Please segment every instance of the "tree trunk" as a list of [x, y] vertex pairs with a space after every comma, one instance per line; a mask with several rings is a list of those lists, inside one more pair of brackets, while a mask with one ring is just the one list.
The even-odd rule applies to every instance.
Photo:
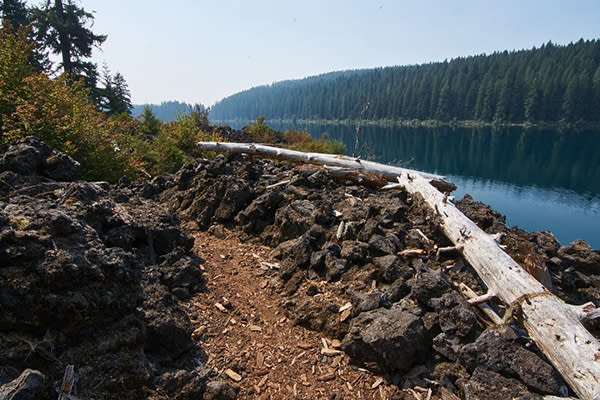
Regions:
[[72, 72], [73, 68], [71, 60], [70, 42], [66, 28], [66, 20], [62, 0], [55, 0], [55, 10], [57, 17], [59, 21], [56, 27], [58, 31], [59, 37], [59, 44], [61, 53], [62, 61], [63, 68], [64, 72], [69, 74]]
[[250, 155], [282, 160], [287, 160], [296, 162], [339, 167], [357, 170], [366, 174], [377, 176], [383, 180], [390, 181], [394, 181], [403, 173], [418, 174], [431, 181], [434, 186], [445, 192], [450, 192], [457, 187], [451, 183], [446, 181], [443, 176], [397, 167], [340, 155], [333, 155], [318, 153], [312, 153], [296, 151], [257, 144], [206, 142], [200, 142], [196, 144], [200, 150], [221, 152], [240, 153], [245, 153]]

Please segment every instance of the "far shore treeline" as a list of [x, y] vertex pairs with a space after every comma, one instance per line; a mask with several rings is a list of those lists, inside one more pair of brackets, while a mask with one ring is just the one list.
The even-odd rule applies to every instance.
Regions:
[[497, 52], [490, 55], [480, 55], [421, 65], [403, 66], [335, 72], [299, 80], [285, 81], [253, 88], [225, 98], [212, 107], [209, 118], [216, 121], [251, 120], [262, 114], [269, 120], [357, 120], [368, 103], [369, 107], [362, 117], [367, 120], [383, 122], [417, 120], [421, 121], [434, 120], [444, 122], [463, 121], [510, 124], [537, 123], [561, 124], [586, 123], [600, 123], [600, 40], [579, 41], [565, 46], [556, 45], [551, 42], [530, 50]]

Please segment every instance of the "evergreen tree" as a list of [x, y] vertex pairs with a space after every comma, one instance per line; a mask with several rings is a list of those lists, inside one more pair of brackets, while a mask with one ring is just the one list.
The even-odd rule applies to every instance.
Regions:
[[151, 141], [158, 136], [161, 131], [162, 127], [162, 121], [156, 117], [152, 110], [150, 106], [145, 106], [144, 111], [141, 117], [141, 123], [138, 128], [139, 133], [143, 136], [146, 140]]
[[30, 22], [30, 18], [24, 1], [16, 0], [5, 0], [0, 2], [0, 20], [8, 20], [13, 30], [15, 34], [19, 27], [27, 26]]
[[104, 87], [99, 90], [100, 94], [100, 107], [110, 115], [126, 113], [130, 114], [133, 108], [131, 102], [128, 86], [122, 74], [118, 72], [113, 75], [105, 64], [103, 74], [103, 81]]
[[55, 0], [51, 4], [51, 0], [47, 0], [45, 6], [33, 8], [37, 32], [37, 42], [54, 54], [60, 55], [61, 59], [60, 66], [72, 81], [84, 79], [86, 86], [90, 88], [92, 99], [98, 102], [99, 94], [96, 88], [98, 75], [96, 64], [86, 60], [91, 57], [93, 48], [102, 44], [106, 39], [107, 35], [98, 35], [92, 32], [88, 27], [94, 19], [93, 14], [76, 5], [73, 0], [66, 0], [63, 5], [63, 0]]

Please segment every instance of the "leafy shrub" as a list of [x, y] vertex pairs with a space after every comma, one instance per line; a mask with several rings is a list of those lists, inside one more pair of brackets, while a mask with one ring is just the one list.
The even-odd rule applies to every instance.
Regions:
[[307, 152], [312, 152], [332, 154], [344, 154], [346, 151], [346, 147], [344, 143], [338, 140], [329, 140], [327, 133], [323, 133], [320, 139], [316, 140], [316, 141], [312, 139], [311, 135], [305, 132], [292, 130], [288, 129], [284, 135], [284, 138], [288, 141], [290, 149]]

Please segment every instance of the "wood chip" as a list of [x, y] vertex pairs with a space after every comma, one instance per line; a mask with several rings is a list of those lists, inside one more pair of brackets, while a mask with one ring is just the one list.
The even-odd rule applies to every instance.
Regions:
[[335, 371], [333, 371], [319, 376], [317, 379], [317, 380], [322, 381], [324, 382], [333, 380], [336, 376]]
[[217, 302], [216, 304], [215, 302], [215, 307], [220, 311], [224, 313], [228, 312], [227, 311], [227, 310], [222, 304]]
[[242, 377], [234, 371], [233, 370], [228, 368], [224, 372], [227, 376], [236, 382], [240, 382], [242, 379]]
[[331, 347], [337, 349], [339, 349], [341, 346], [341, 342], [339, 340], [335, 339], [334, 338], [331, 342]]
[[352, 312], [352, 310], [350, 309], [345, 309], [340, 315], [340, 322], [343, 322], [347, 320], [350, 316]]
[[324, 348], [327, 349], [329, 348], [328, 342], [326, 338], [321, 338], [322, 343]]
[[267, 381], [268, 377], [269, 376], [265, 375], [258, 384], [259, 387], [263, 387]]
[[327, 348], [322, 348], [321, 350], [321, 354], [327, 356], [333, 356], [338, 355], [342, 353], [340, 350], [338, 350]]
[[384, 382], [384, 379], [380, 377], [371, 385], [371, 389], [375, 389]]
[[262, 328], [260, 326], [254, 325], [249, 325], [249, 327], [250, 331], [255, 332], [262, 332]]
[[260, 369], [261, 368], [263, 367], [264, 363], [264, 355], [262, 352], [258, 352], [256, 355], [256, 367]]
[[314, 346], [311, 344], [309, 343], [301, 342], [297, 344], [297, 347], [304, 350], [309, 350], [313, 348]]
[[334, 367], [335, 368], [339, 366], [343, 358], [342, 356], [338, 356], [332, 361], [331, 366], [332, 367]]
[[410, 249], [406, 249], [399, 252], [398, 253], [399, 255], [406, 256], [415, 256], [426, 255], [426, 251], [422, 249], [416, 248], [412, 248]]
[[205, 326], [201, 326], [197, 328], [192, 332], [192, 339], [196, 340], [197, 339], [203, 336], [207, 331], [207, 327]]
[[340, 306], [339, 312], [342, 313], [344, 311], [352, 308], [352, 304], [349, 302], [347, 303], [341, 307]]

